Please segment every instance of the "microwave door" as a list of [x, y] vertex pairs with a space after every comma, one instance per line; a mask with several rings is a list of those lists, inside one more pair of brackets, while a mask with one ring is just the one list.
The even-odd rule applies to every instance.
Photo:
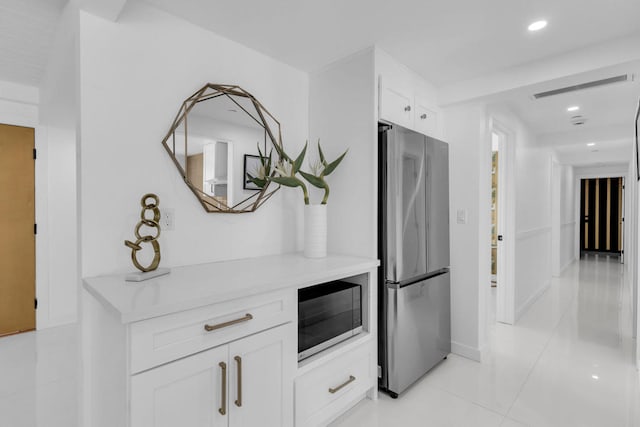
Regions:
[[426, 197], [427, 162], [425, 136], [395, 125], [388, 133], [386, 143], [385, 199], [384, 213], [386, 249], [385, 272], [387, 282], [401, 282], [427, 274], [427, 243]]

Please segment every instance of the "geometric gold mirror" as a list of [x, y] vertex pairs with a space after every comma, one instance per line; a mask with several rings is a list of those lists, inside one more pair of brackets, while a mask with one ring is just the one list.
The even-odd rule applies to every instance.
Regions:
[[246, 213], [255, 211], [271, 197], [280, 187], [265, 178], [273, 174], [275, 164], [279, 159], [277, 154], [281, 149], [272, 150], [274, 145], [282, 146], [280, 124], [250, 93], [235, 85], [222, 85], [209, 83], [184, 101], [169, 131], [162, 142], [187, 185], [207, 212], [230, 213]]

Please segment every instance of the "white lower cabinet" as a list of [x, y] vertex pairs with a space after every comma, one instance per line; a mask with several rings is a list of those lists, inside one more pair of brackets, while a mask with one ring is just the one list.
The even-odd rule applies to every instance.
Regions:
[[370, 342], [359, 347], [312, 370], [297, 378], [295, 382], [296, 414], [296, 427], [305, 427], [324, 426], [346, 410], [356, 401], [360, 400], [365, 393], [375, 386], [374, 367], [375, 360]]
[[133, 376], [131, 380], [131, 427], [174, 427], [178, 426], [201, 427], [245, 427], [256, 426], [275, 427], [292, 425], [292, 370], [294, 350], [292, 324], [286, 324], [155, 368]]

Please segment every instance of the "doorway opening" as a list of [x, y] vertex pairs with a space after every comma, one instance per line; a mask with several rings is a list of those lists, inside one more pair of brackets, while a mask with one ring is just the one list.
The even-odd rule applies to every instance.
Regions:
[[0, 124], [0, 233], [1, 237], [0, 242], [0, 337], [7, 335], [34, 330], [36, 326], [35, 267], [35, 164], [34, 160], [35, 132], [34, 128]]
[[491, 156], [490, 170], [491, 174], [491, 199], [490, 203], [491, 231], [489, 244], [491, 245], [491, 259], [486, 261], [491, 263], [491, 282], [483, 285], [491, 297], [489, 301], [494, 301], [495, 311], [495, 321], [508, 324], [514, 324], [515, 320], [515, 223], [515, 154], [513, 143], [515, 136], [513, 132], [493, 117], [490, 123], [490, 130], [488, 146]]
[[491, 138], [492, 149], [491, 194], [491, 287], [496, 288], [497, 286], [498, 245], [498, 188], [499, 166], [499, 145], [500, 135], [492, 131]]
[[580, 188], [580, 257], [582, 258], [591, 254], [599, 254], [619, 257], [622, 263], [624, 230], [624, 178], [620, 177], [581, 179]]

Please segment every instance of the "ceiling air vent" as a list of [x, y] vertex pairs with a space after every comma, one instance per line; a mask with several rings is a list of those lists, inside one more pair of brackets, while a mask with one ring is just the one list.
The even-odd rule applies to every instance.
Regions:
[[533, 95], [535, 99], [538, 99], [562, 94], [586, 89], [632, 80], [633, 80], [632, 75], [627, 74], [623, 74], [618, 76], [606, 78], [606, 79], [597, 80], [580, 84], [557, 89], [544, 92], [537, 93]]

